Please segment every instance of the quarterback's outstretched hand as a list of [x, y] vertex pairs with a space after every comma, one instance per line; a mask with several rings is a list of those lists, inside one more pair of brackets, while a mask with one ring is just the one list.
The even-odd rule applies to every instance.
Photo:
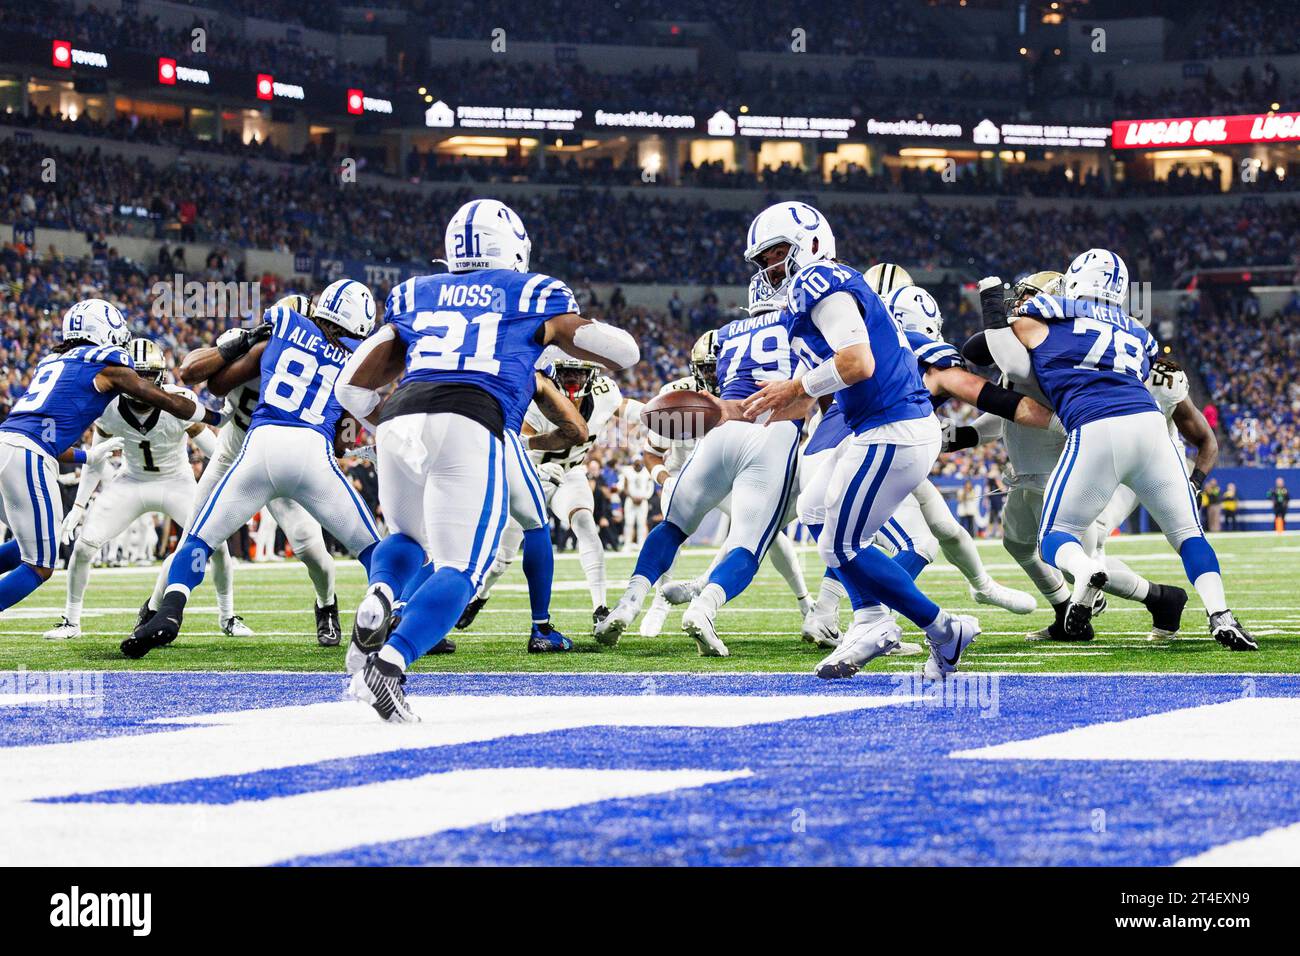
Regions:
[[812, 400], [806, 391], [800, 378], [767, 382], [757, 391], [744, 400], [742, 407], [747, 420], [763, 424], [775, 420], [786, 420], [802, 417], [810, 412], [809, 405]]

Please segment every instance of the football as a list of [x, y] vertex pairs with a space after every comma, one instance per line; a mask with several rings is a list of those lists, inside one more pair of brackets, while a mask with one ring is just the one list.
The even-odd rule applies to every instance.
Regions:
[[697, 391], [673, 391], [659, 396], [646, 404], [641, 413], [642, 422], [649, 429], [670, 440], [697, 438], [718, 425], [724, 416], [720, 401], [710, 394]]

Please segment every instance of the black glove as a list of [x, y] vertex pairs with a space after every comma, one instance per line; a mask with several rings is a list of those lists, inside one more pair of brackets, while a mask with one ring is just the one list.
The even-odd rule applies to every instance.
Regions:
[[1199, 468], [1195, 468], [1190, 477], [1190, 481], [1195, 491], [1199, 494], [1202, 490], [1207, 474]]
[[268, 323], [263, 323], [253, 328], [228, 330], [217, 339], [217, 349], [224, 362], [230, 363], [248, 353], [256, 343], [269, 339], [272, 333], [272, 326]]
[[1006, 327], [1007, 323], [1006, 312], [1005, 285], [999, 277], [986, 277], [980, 281], [979, 286], [983, 325], [985, 330], [992, 330]]
[[250, 348], [258, 343], [269, 340], [273, 333], [273, 325], [269, 322], [264, 322], [251, 330], [250, 335]]

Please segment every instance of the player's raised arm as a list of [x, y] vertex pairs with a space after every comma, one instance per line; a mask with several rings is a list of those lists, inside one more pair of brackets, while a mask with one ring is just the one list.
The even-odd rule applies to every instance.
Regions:
[[378, 425], [378, 413], [384, 401], [379, 390], [397, 379], [405, 365], [406, 348], [392, 325], [385, 325], [362, 342], [346, 362], [336, 382], [334, 391], [343, 407], [355, 418], [373, 429]]
[[567, 313], [549, 318], [542, 326], [540, 344], [557, 346], [567, 354], [575, 358], [595, 362], [611, 370], [622, 370], [630, 367], [640, 361], [640, 348], [634, 337], [625, 330], [603, 323], [585, 319], [574, 313]]
[[588, 440], [589, 434], [588, 425], [575, 404], [565, 398], [550, 378], [540, 373], [535, 373], [536, 385], [533, 402], [546, 418], [556, 425], [555, 429], [545, 434], [537, 434], [525, 424], [530, 433], [523, 441], [527, 450], [563, 451]]
[[[209, 390], [218, 395], [223, 395], [237, 385], [249, 380], [253, 375], [248, 373], [248, 362], [244, 360], [238, 371], [228, 371], [229, 367], [243, 359], [260, 343], [264, 343], [271, 335], [272, 327], [268, 322], [255, 327], [229, 329], [218, 338], [216, 345], [197, 349], [187, 354], [176, 372], [182, 384], [193, 387], [217, 378], [218, 391], [210, 385]], [[246, 375], [236, 382], [234, 375]], [[256, 353], [260, 362], [261, 348]], [[254, 373], [260, 369], [255, 366]]]
[[134, 369], [124, 366], [108, 366], [94, 376], [95, 388], [101, 392], [112, 390], [126, 394], [144, 403], [160, 409], [182, 420], [193, 423], [220, 424], [220, 413], [209, 410], [201, 403], [181, 395], [171, 393], [136, 374]]
[[1016, 314], [1013, 318], [1012, 324], [1008, 324], [1004, 284], [1000, 278], [992, 276], [980, 280], [979, 287], [982, 319], [985, 332], [985, 343], [995, 363], [1006, 373], [1015, 379], [1026, 380], [1032, 375], [1032, 364], [1028, 351], [1046, 339], [1046, 327], [1033, 316]]
[[1194, 486], [1199, 490], [1207, 477], [1217, 463], [1219, 452], [1217, 437], [1203, 414], [1192, 401], [1190, 397], [1184, 397], [1174, 410], [1172, 419], [1181, 436], [1197, 448], [1191, 480]]

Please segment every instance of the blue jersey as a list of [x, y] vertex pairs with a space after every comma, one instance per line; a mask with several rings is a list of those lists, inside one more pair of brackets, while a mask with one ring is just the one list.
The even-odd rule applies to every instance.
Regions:
[[85, 345], [73, 348], [61, 354], [50, 354], [40, 361], [24, 394], [13, 406], [9, 415], [0, 426], [0, 430], [24, 435], [52, 456], [57, 457], [80, 439], [85, 431], [117, 396], [117, 390], [96, 391], [93, 380], [106, 366], [134, 367], [129, 353], [121, 347]]
[[1047, 325], [1047, 339], [1029, 352], [1039, 385], [1068, 431], [1094, 420], [1159, 410], [1145, 383], [1151, 362], [1157, 355], [1157, 345], [1150, 333], [1120, 307], [1082, 299], [1067, 300], [1040, 293], [1020, 308], [1022, 314], [1042, 319]]
[[789, 380], [794, 370], [788, 331], [781, 311], [772, 311], [760, 315], [734, 320], [718, 331], [717, 357], [717, 377], [720, 398], [743, 400], [758, 391], [765, 382]]
[[[919, 332], [905, 331], [905, 336], [916, 357], [919, 370], [923, 373], [930, 368], [966, 367], [963, 359], [954, 346], [942, 341], [936, 341]], [[833, 403], [824, 414], [805, 450], [805, 455], [811, 455], [837, 446], [853, 433], [844, 419], [842, 411], [837, 403]], [[935, 398], [932, 403], [937, 407], [944, 399]]]
[[251, 417], [249, 431], [267, 424], [311, 428], [323, 434], [332, 445], [343, 410], [334, 393], [335, 382], [356, 343], [356, 339], [343, 339], [347, 348], [341, 348], [329, 342], [311, 320], [286, 307], [277, 307], [266, 311], [264, 318], [274, 327], [261, 358], [260, 399]]
[[860, 273], [839, 263], [819, 262], [802, 270], [794, 277], [789, 290], [788, 326], [792, 348], [811, 368], [833, 359], [834, 352], [814, 323], [811, 314], [818, 302], [836, 292], [843, 291], [855, 299], [862, 314], [875, 362], [875, 372], [871, 377], [837, 392], [834, 399], [842, 408], [845, 420], [855, 433], [896, 422], [925, 418], [932, 414], [930, 396], [922, 381], [915, 356], [905, 336], [874, 291], [869, 287]]
[[401, 283], [390, 292], [386, 306], [387, 320], [406, 347], [406, 371], [400, 383], [419, 382], [474, 385], [493, 397], [500, 406], [507, 429], [518, 431], [533, 395], [535, 365], [544, 348], [538, 341], [540, 328], [551, 317], [578, 312], [576, 301], [566, 283], [545, 275], [498, 269], [419, 276]]

